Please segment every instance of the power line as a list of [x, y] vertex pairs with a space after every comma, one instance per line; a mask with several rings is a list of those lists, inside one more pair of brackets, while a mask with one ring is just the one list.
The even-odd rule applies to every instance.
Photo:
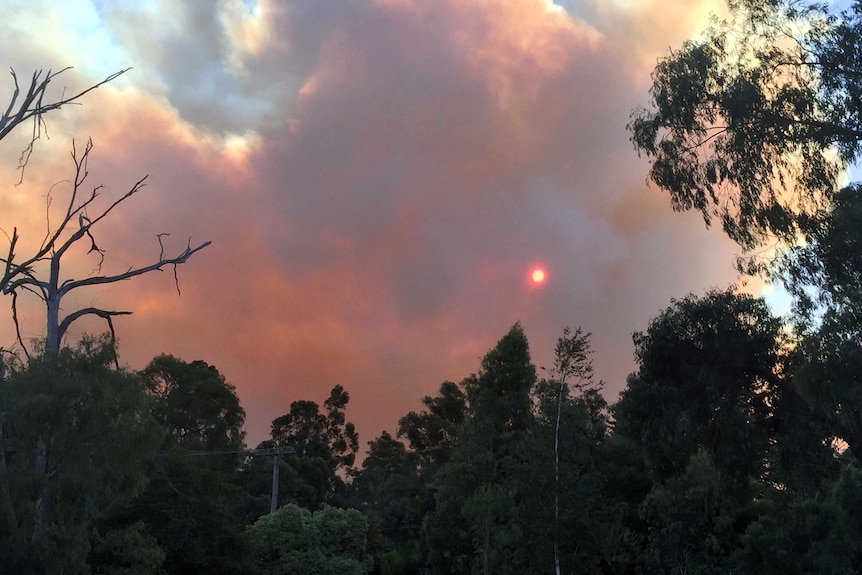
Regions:
[[[190, 455], [200, 456], [242, 454], [246, 454], [253, 457], [260, 456], [265, 456], [272, 457], [273, 469], [272, 476], [271, 508], [269, 513], [274, 513], [277, 509], [278, 499], [280, 460], [280, 455], [295, 454], [296, 452], [295, 448], [287, 446], [282, 446], [273, 448], [262, 448], [251, 450], [231, 450], [209, 451], [202, 450], [196, 451], [187, 450], [186, 453]], [[156, 455], [164, 455], [167, 451], [158, 451]]]
[[[185, 454], [198, 456], [215, 455], [245, 454], [252, 456], [270, 456], [277, 455], [296, 454], [294, 447], [277, 447], [275, 448], [265, 448], [250, 450], [196, 450], [185, 450]], [[156, 451], [155, 455], [164, 455], [170, 451]]]

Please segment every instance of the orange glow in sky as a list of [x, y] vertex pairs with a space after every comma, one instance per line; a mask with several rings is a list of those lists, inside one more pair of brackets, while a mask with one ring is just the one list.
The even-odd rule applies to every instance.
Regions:
[[531, 279], [535, 285], [542, 284], [546, 279], [546, 273], [544, 269], [540, 268], [534, 268], [531, 272]]
[[[155, 233], [168, 232], [165, 254], [185, 249], [184, 238], [215, 243], [179, 269], [179, 297], [170, 272], [83, 295], [78, 303], [136, 312], [116, 322], [121, 362], [139, 370], [160, 352], [213, 365], [235, 386], [245, 412], [249, 448], [270, 437], [272, 420], [288, 412], [294, 400], [324, 401], [337, 383], [351, 394], [346, 418], [356, 424], [362, 448], [439, 390], [440, 382], [465, 378], [516, 320], [523, 323], [535, 361], [550, 363], [563, 324], [595, 333], [595, 370], [611, 403], [634, 369], [631, 333], [643, 329], [671, 298], [736, 281], [737, 246], [718, 230], [706, 230], [699, 219], [672, 214], [666, 195], [644, 185], [647, 168], [622, 129], [633, 108], [649, 104], [650, 73], [657, 60], [708, 25], [709, 12], [724, 14], [725, 1], [397, 0], [350, 3], [349, 10], [306, 10], [307, 0], [211, 2], [206, 17], [179, 2], [50, 2], [51, 10], [4, 10], [0, 26], [0, 103], [4, 112], [15, 87], [8, 66], [22, 77], [44, 67], [75, 66], [49, 86], [53, 98], [78, 92], [129, 65], [134, 69], [55, 115], [51, 143], [41, 140], [20, 186], [18, 140], [0, 141], [0, 229], [19, 229], [21, 241], [37, 248], [45, 231], [45, 194], [69, 177], [71, 140], [92, 136], [95, 146], [89, 185], [106, 185], [101, 210], [148, 172], [154, 183], [106, 222], [96, 239], [116, 272], [158, 256]], [[44, 310], [35, 296], [20, 311], [23, 341], [43, 335]], [[67, 277], [88, 277], [99, 258], [76, 253]], [[8, 306], [0, 310], [0, 345], [9, 346], [16, 338]], [[95, 316], [68, 335], [104, 332], [105, 322]], [[45, 36], [16, 33], [37, 28], [56, 31]], [[0, 233], [0, 251], [8, 251], [8, 239]], [[32, 4], [0, 0], [0, 7]]]

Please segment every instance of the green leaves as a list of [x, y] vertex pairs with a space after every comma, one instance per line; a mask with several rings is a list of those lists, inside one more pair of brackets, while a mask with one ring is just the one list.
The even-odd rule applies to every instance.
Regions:
[[243, 446], [245, 413], [241, 407], [234, 386], [226, 381], [216, 368], [202, 361], [187, 363], [170, 355], [159, 355], [140, 373], [149, 392], [156, 400], [154, 404], [154, 416], [165, 428], [169, 435], [168, 445], [179, 445], [192, 450], [236, 450]]
[[244, 573], [248, 562], [242, 555], [248, 551], [242, 537], [242, 526], [235, 511], [244, 496], [235, 483], [237, 471], [244, 457], [244, 434], [242, 427], [245, 417], [234, 388], [215, 368], [202, 361], [186, 362], [169, 355], [159, 355], [140, 374], [152, 399], [152, 413], [163, 429], [161, 451], [151, 462], [148, 488], [118, 515], [116, 523], [142, 522], [157, 540], [165, 555], [163, 569], [169, 573]]
[[369, 572], [372, 564], [370, 555], [366, 554], [366, 521], [362, 514], [355, 510], [345, 510], [327, 506], [313, 513], [288, 503], [274, 513], [263, 516], [247, 530], [255, 546], [256, 561], [262, 572], [274, 575], [300, 573], [312, 575], [363, 575]]
[[726, 488], [727, 482], [705, 451], [699, 450], [688, 461], [684, 471], [655, 487], [647, 496], [640, 507], [641, 517], [650, 525], [646, 552], [642, 560], [647, 567], [647, 572], [687, 572], [712, 573], [727, 572], [725, 565], [737, 543], [734, 528], [739, 502], [729, 495]]
[[2, 560], [3, 571], [23, 573], [42, 572], [89, 573], [88, 555], [93, 537], [99, 541], [97, 522], [116, 508], [126, 504], [141, 492], [146, 482], [145, 463], [156, 447], [159, 437], [155, 423], [148, 415], [149, 405], [140, 381], [130, 374], [110, 367], [113, 350], [105, 354], [106, 341], [88, 340], [75, 349], [63, 349], [59, 354], [34, 358], [29, 365], [15, 370], [0, 385], [0, 424], [2, 428], [0, 479], [0, 502], [7, 520], [0, 528], [0, 546], [5, 550]]
[[302, 400], [291, 403], [290, 412], [272, 421], [272, 438], [277, 444], [293, 447], [299, 455], [322, 457], [332, 466], [333, 470], [348, 473], [352, 468], [358, 448], [358, 436], [352, 423], [347, 422], [344, 411], [349, 401], [349, 395], [340, 384], [331, 389], [330, 397], [323, 403], [327, 414], [320, 413], [318, 405], [314, 401]]
[[720, 469], [744, 484], [747, 478], [763, 473], [763, 458], [769, 443], [771, 406], [776, 405], [776, 394], [782, 383], [779, 377], [779, 322], [772, 317], [763, 301], [728, 291], [710, 293], [702, 298], [690, 297], [677, 301], [652, 322], [646, 332], [633, 335], [640, 369], [633, 375], [614, 410], [618, 431], [649, 449], [647, 456], [656, 474], [665, 477], [680, 472], [698, 449], [705, 449]]
[[428, 478], [448, 460], [460, 427], [466, 420], [468, 408], [466, 395], [462, 389], [466, 387], [468, 382], [462, 382], [461, 386], [448, 381], [441, 384], [438, 395], [434, 397], [426, 396], [422, 401], [426, 408], [419, 412], [410, 412], [399, 420], [397, 437], [407, 439], [411, 449], [419, 457], [419, 464], [423, 474]]
[[807, 221], [831, 202], [840, 170], [859, 156], [862, 133], [860, 67], [862, 48], [859, 31], [860, 8], [857, 4], [836, 18], [814, 3], [757, 0], [731, 3], [732, 19], [718, 21], [704, 33], [704, 39], [689, 42], [659, 61], [653, 73], [650, 109], [636, 109], [628, 126], [635, 149], [651, 158], [649, 178], [668, 193], [674, 210], [699, 210], [708, 226], [717, 217], [726, 233], [747, 251], [777, 239], [787, 245], [807, 230]]

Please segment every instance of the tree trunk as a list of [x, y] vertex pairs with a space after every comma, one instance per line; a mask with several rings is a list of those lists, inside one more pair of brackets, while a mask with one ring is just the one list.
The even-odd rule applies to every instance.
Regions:
[[559, 476], [559, 437], [561, 418], [561, 414], [564, 392], [565, 380], [561, 378], [558, 399], [555, 429], [554, 451], [555, 465], [554, 506], [554, 556], [555, 574], [560, 575], [559, 538], [559, 513], [560, 505], [559, 501], [560, 497]]
[[484, 537], [483, 560], [483, 575], [491, 575], [490, 566], [490, 555], [489, 551], [490, 541], [490, 533], [491, 529], [489, 523], [491, 522], [486, 518], [484, 529]]
[[34, 518], [34, 524], [31, 542], [35, 544], [39, 542], [44, 538], [49, 527], [49, 522], [48, 518], [51, 499], [48, 483], [47, 470], [47, 445], [44, 440], [38, 439], [34, 460], [34, 475], [37, 482], [41, 481], [45, 482], [39, 491], [38, 497], [35, 503]]
[[0, 414], [0, 508], [2, 508], [2, 519], [8, 532], [11, 534], [16, 532], [18, 528], [18, 523], [16, 514], [14, 508], [9, 483], [8, 471], [6, 461], [6, 451], [4, 443], [3, 425], [4, 423], [2, 414]]
[[50, 268], [48, 281], [43, 291], [45, 298], [47, 316], [46, 319], [46, 337], [45, 348], [46, 354], [51, 355], [59, 353], [60, 345], [60, 335], [59, 330], [60, 322], [59, 318], [60, 302], [61, 297], [58, 289], [60, 274], [60, 257], [64, 251], [60, 251], [57, 253], [53, 253], [50, 260]]
[[50, 296], [46, 302], [47, 314], [45, 351], [47, 355], [58, 354], [60, 349], [59, 318], [59, 300]]

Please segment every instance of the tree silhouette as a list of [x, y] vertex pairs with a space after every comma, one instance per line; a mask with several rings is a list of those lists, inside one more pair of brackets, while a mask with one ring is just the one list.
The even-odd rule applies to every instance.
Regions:
[[64, 91], [61, 97], [53, 99], [47, 96], [48, 87], [57, 76], [71, 69], [67, 67], [56, 72], [39, 70], [34, 71], [26, 90], [23, 94], [14, 68], [9, 70], [13, 81], [14, 89], [6, 109], [0, 118], [0, 141], [18, 127], [27, 122], [32, 120], [32, 131], [31, 136], [19, 159], [19, 168], [21, 172], [21, 180], [23, 180], [24, 171], [37, 141], [45, 129], [44, 115], [67, 105], [75, 104], [86, 94], [112, 81], [126, 72], [131, 68], [124, 69], [110, 75], [100, 82], [70, 96], [66, 96]]
[[[46, 352], [55, 353], [59, 350], [63, 337], [71, 324], [82, 317], [92, 314], [105, 319], [113, 336], [114, 332], [112, 317], [119, 315], [130, 315], [130, 311], [120, 311], [91, 307], [81, 308], [60, 319], [60, 311], [63, 298], [76, 290], [91, 286], [115, 283], [172, 266], [178, 293], [179, 287], [175, 267], [184, 263], [195, 253], [210, 245], [210, 240], [192, 247], [190, 241], [184, 250], [173, 256], [166, 256], [162, 238], [167, 234], [156, 235], [160, 251], [155, 262], [137, 267], [131, 267], [122, 273], [109, 275], [99, 273], [106, 252], [97, 245], [92, 229], [116, 208], [144, 188], [147, 177], [140, 179], [123, 195], [93, 217], [87, 217], [87, 208], [91, 207], [100, 194], [101, 185], [94, 187], [88, 192], [82, 191], [88, 176], [87, 164], [94, 145], [90, 139], [80, 154], [73, 142], [71, 155], [75, 171], [70, 195], [65, 212], [57, 226], [49, 230], [38, 249], [32, 254], [16, 261], [16, 247], [20, 236], [14, 228], [7, 254], [0, 262], [4, 267], [0, 282], [0, 292], [12, 296], [12, 314], [20, 346], [28, 353], [21, 337], [17, 309], [17, 298], [24, 291], [36, 294], [46, 305]], [[78, 279], [61, 279], [61, 265], [63, 256], [80, 241], [89, 242], [88, 253], [96, 253], [99, 258], [96, 275]], [[45, 263], [48, 267], [46, 275], [42, 269]]]

